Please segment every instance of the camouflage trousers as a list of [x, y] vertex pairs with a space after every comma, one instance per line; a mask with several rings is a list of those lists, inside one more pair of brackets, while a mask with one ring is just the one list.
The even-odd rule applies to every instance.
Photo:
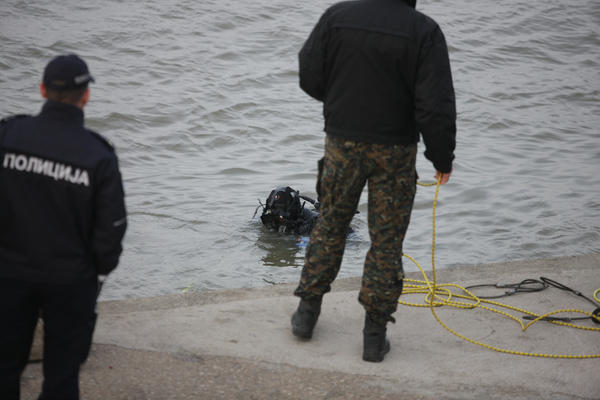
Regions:
[[395, 320], [390, 316], [397, 310], [397, 301], [402, 291], [403, 274], [402, 259], [402, 245], [409, 222], [416, 190], [416, 145], [388, 145], [364, 143], [334, 137], [327, 135], [325, 156], [320, 163], [317, 191], [321, 199], [321, 213], [306, 249], [305, 262], [295, 295], [308, 300], [318, 298], [328, 292], [340, 269], [349, 225], [356, 211], [364, 186], [368, 181], [368, 221], [371, 244], [365, 261], [359, 300], [374, 321], [382, 325]]

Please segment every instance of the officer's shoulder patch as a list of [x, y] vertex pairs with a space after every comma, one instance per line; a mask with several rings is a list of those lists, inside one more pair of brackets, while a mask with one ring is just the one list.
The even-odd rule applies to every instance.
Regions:
[[88, 132], [90, 132], [90, 134], [96, 138], [112, 152], [116, 151], [115, 150], [114, 146], [111, 141], [104, 137], [98, 133], [88, 129]]

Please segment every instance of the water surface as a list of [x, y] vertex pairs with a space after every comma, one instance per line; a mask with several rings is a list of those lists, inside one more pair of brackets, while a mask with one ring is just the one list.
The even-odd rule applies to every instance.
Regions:
[[[289, 185], [313, 197], [317, 162], [323, 151], [321, 106], [300, 91], [297, 84], [297, 53], [315, 22], [330, 2], [277, 0], [245, 2], [233, 1], [106, 1], [100, 2], [3, 0], [0, 18], [0, 114], [37, 112], [41, 106], [37, 88], [46, 62], [57, 53], [76, 52], [86, 59], [97, 82], [92, 88], [92, 101], [86, 109], [87, 124], [116, 144], [125, 181], [130, 222], [121, 263], [104, 288], [103, 299], [150, 296], [182, 291], [257, 286], [298, 280], [303, 255], [294, 238], [264, 231], [257, 220], [251, 220], [258, 198], [264, 199], [276, 185]], [[440, 1], [419, 1], [418, 8], [439, 21], [449, 43], [459, 111], [457, 157], [451, 183], [442, 188], [438, 212], [438, 264], [440, 268], [508, 260], [581, 254], [600, 251], [600, 65], [600, 6], [597, 1], [516, 0]], [[432, 189], [419, 189], [404, 250], [429, 266]], [[364, 194], [353, 225], [356, 231], [349, 239], [340, 276], [360, 276], [369, 241], [366, 223], [367, 198]], [[417, 164], [421, 178], [430, 179], [435, 172], [421, 154]]]

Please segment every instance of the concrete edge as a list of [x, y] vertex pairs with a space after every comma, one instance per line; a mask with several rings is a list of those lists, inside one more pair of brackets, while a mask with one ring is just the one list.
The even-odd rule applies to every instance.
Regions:
[[[99, 312], [103, 314], [116, 314], [152, 310], [163, 310], [209, 304], [225, 303], [234, 301], [287, 296], [292, 296], [297, 283], [293, 282], [258, 288], [244, 288], [183, 293], [131, 299], [101, 301], [98, 305]], [[564, 264], [564, 270], [569, 270], [568, 266], [573, 263], [591, 268], [596, 267], [600, 264], [600, 252], [591, 254], [568, 256], [564, 257], [527, 260], [517, 260], [488, 264], [476, 264], [437, 270], [438, 282], [466, 284], [475, 282], [482, 283], [493, 283], [502, 282], [503, 271], [509, 272], [517, 268], [522, 272], [523, 278], [538, 278], [546, 271], [554, 270]], [[332, 286], [332, 292], [359, 290], [361, 282], [361, 277], [337, 279]], [[408, 272], [405, 278], [422, 280], [422, 274], [418, 272]], [[496, 270], [497, 282], [489, 282], [489, 276], [492, 269]], [[425, 271], [431, 280], [431, 270], [430, 265]]]

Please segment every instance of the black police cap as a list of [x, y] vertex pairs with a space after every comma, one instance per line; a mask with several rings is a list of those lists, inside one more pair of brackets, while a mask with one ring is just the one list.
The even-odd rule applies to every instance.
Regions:
[[86, 87], [89, 82], [96, 82], [91, 75], [86, 64], [81, 58], [74, 54], [57, 56], [48, 63], [44, 71], [43, 82], [46, 88], [59, 91], [64, 90], [69, 90]]

